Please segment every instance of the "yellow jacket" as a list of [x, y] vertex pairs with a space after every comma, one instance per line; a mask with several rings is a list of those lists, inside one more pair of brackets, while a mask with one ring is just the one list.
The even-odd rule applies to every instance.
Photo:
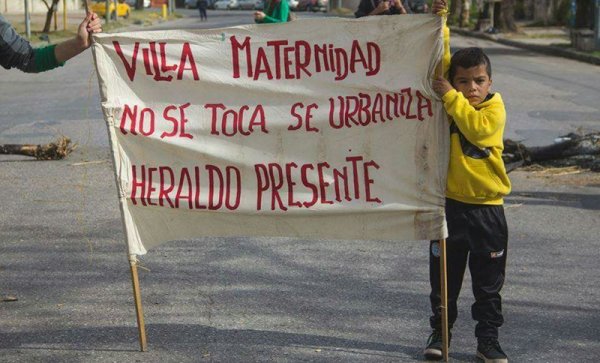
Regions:
[[[463, 94], [452, 89], [442, 97], [445, 110], [451, 118], [450, 130], [451, 134], [451, 143], [446, 196], [451, 199], [466, 203], [475, 204], [498, 205], [503, 204], [503, 197], [511, 191], [511, 185], [502, 159], [503, 143], [503, 134], [506, 121], [506, 114], [504, 104], [499, 93], [492, 94], [483, 102], [475, 106], [471, 106]], [[444, 32], [445, 48], [444, 61], [450, 60], [449, 47], [449, 32], [446, 26]], [[444, 67], [445, 72], [449, 67], [449, 62]]]

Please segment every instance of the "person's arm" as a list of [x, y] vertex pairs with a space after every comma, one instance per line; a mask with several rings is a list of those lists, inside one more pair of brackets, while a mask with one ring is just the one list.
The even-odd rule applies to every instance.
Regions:
[[390, 5], [388, 0], [383, 0], [379, 2], [379, 4], [367, 15], [371, 16], [375, 15], [388, 14], [390, 13]]
[[358, 7], [357, 11], [355, 12], [355, 16], [356, 18], [360, 18], [368, 15], [373, 11], [373, 7], [371, 1], [372, 0], [361, 0]]
[[461, 93], [453, 89], [442, 97], [446, 111], [452, 118], [461, 132], [469, 142], [480, 148], [499, 146], [503, 143], [501, 130], [503, 130], [506, 122], [506, 112], [499, 94], [495, 94], [494, 98], [498, 97], [497, 101], [492, 101], [488, 106], [478, 109], [469, 104], [469, 100]]
[[[287, 22], [289, 14], [289, 6], [286, 0], [280, 0], [273, 10], [272, 14], [265, 14], [264, 18], [262, 19], [262, 23], [278, 23]], [[276, 0], [271, 0], [274, 1]]]
[[57, 45], [54, 50], [56, 59], [59, 63], [63, 63], [84, 51], [91, 46], [91, 34], [101, 32], [101, 21], [96, 13], [90, 12], [79, 26], [76, 37], [63, 42]]
[[406, 0], [402, 1], [403, 0], [394, 0], [391, 2], [391, 6], [390, 10], [391, 14], [407, 14], [411, 13], [410, 8], [407, 3]]
[[[501, 100], [491, 103], [486, 107], [477, 109], [470, 104], [468, 99], [461, 93], [454, 89], [450, 83], [443, 77], [439, 77], [431, 83], [434, 90], [442, 99], [446, 111], [452, 118], [463, 135], [474, 145], [481, 148], [496, 146], [502, 143], [502, 135], [498, 131], [504, 128], [506, 118], [506, 114], [504, 106]], [[498, 94], [493, 97], [501, 97]]]
[[0, 65], [6, 69], [16, 68], [29, 73], [35, 72], [34, 51], [29, 42], [25, 39], [16, 33], [13, 27], [0, 15]]
[[99, 17], [94, 13], [90, 13], [79, 27], [77, 36], [60, 44], [37, 48], [33, 49], [28, 41], [16, 33], [14, 29], [4, 18], [0, 16], [0, 63], [5, 69], [16, 68], [28, 73], [37, 73], [47, 71], [63, 65], [65, 61], [80, 53], [91, 45], [90, 34], [100, 32], [101, 28]]

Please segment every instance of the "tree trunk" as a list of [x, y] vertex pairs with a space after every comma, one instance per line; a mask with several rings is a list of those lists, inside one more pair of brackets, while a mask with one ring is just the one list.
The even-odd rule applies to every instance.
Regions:
[[460, 22], [459, 24], [461, 28], [468, 27], [470, 23], [470, 12], [472, 0], [463, 0], [462, 3], [460, 18]]
[[449, 9], [450, 14], [449, 12], [448, 20], [450, 24], [456, 24], [459, 22], [459, 18], [461, 13], [462, 2], [465, 0], [453, 0], [450, 2]]
[[586, 28], [593, 29], [594, 25], [594, 2], [591, 0], [577, 0], [576, 5], [575, 28]]
[[60, 0], [52, 0], [52, 5], [50, 5], [45, 1], [47, 0], [43, 0], [44, 3], [48, 9], [46, 16], [46, 19], [44, 27], [42, 31], [44, 33], [48, 33], [50, 30], [51, 25], [53, 17], [53, 15], [56, 11], [58, 7], [58, 4]]
[[[541, 22], [545, 25], [551, 24], [556, 22], [557, 18], [557, 13], [559, 6], [559, 0], [535, 0], [534, 5], [534, 14], [533, 12], [534, 21]], [[565, 1], [571, 1], [567, 0]]]
[[503, 32], [515, 32], [519, 30], [515, 22], [514, 15], [514, 8], [515, 0], [502, 0], [500, 8], [500, 12], [498, 21], [497, 28]]
[[523, 18], [529, 20], [533, 20], [534, 18], [534, 14], [535, 0], [522, 0], [522, 4], [523, 10], [522, 9], [523, 14]]

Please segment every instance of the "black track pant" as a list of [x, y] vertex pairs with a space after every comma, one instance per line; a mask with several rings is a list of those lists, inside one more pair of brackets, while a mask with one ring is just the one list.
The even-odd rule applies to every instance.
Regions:
[[[461, 288], [467, 260], [472, 280], [472, 286], [475, 302], [472, 306], [472, 318], [478, 322], [475, 329], [475, 337], [498, 337], [498, 329], [503, 322], [500, 291], [504, 283], [505, 275], [508, 233], [503, 206], [492, 206], [467, 204], [446, 198], [446, 214], [449, 236], [446, 243], [447, 257], [448, 307], [449, 328], [451, 329], [457, 317], [457, 301]], [[433, 329], [441, 329], [440, 300], [440, 270], [439, 247], [438, 241], [430, 241], [430, 275], [431, 291], [430, 298], [433, 315], [430, 319], [430, 324]]]

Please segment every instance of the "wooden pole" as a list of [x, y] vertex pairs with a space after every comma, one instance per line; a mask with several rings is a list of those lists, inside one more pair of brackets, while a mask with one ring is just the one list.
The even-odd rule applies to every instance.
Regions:
[[65, 32], [68, 28], [67, 21], [67, 0], [63, 0], [63, 29]]
[[[449, 362], [449, 342], [448, 319], [448, 302], [447, 269], [446, 246], [446, 239], [440, 239], [440, 291], [441, 305], [440, 307], [442, 331], [442, 355], [445, 362]], [[445, 76], [443, 73], [444, 69], [444, 58], [437, 64], [435, 71], [435, 77]], [[442, 29], [446, 26], [446, 22], [447, 6], [445, 11], [437, 14], [442, 16]]]
[[136, 311], [137, 322], [139, 335], [140, 347], [140, 351], [144, 352], [147, 348], [145, 326], [142, 306], [140, 289], [139, 285], [139, 281], [137, 269], [137, 259], [134, 255], [130, 255], [129, 259], [132, 278], [132, 282], [134, 295], [134, 299]]
[[449, 349], [448, 314], [448, 308], [447, 278], [446, 274], [447, 270], [446, 247], [446, 239], [442, 239], [440, 242], [440, 275], [441, 289], [440, 293], [441, 301], [441, 307], [442, 342], [442, 350], [443, 360], [448, 363], [449, 360]]

